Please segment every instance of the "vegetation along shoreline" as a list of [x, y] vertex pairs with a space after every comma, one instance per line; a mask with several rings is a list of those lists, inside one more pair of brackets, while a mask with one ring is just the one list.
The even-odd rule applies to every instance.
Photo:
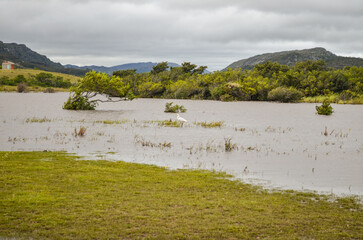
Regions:
[[192, 99], [203, 99], [225, 101], [268, 101], [291, 102], [322, 102], [326, 99], [333, 103], [363, 104], [363, 67], [347, 67], [338, 70], [326, 67], [324, 60], [314, 61], [300, 62], [293, 66], [284, 65], [268, 62], [254, 66], [253, 70], [230, 69], [208, 73], [204, 73], [206, 66], [197, 66], [188, 62], [183, 63], [181, 67], [168, 68], [168, 62], [163, 62], [153, 67], [152, 71], [148, 73], [136, 73], [136, 70], [121, 70], [113, 72], [112, 76], [103, 73], [89, 72], [82, 78], [69, 78], [57, 76], [51, 73], [42, 72], [35, 75], [20, 74], [11, 78], [5, 75], [3, 69], [0, 77], [0, 91], [17, 91], [17, 84], [24, 83], [33, 90], [37, 91], [47, 88], [57, 88], [66, 91], [71, 91], [74, 97], [78, 95], [84, 97], [87, 102], [91, 101], [89, 92], [105, 95], [112, 98], [125, 98], [129, 99], [138, 98]]

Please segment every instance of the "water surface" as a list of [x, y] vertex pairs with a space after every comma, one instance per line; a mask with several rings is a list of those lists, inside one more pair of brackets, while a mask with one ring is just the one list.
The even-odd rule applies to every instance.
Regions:
[[[276, 188], [302, 190], [312, 190], [326, 193], [363, 195], [363, 105], [333, 105], [334, 113], [330, 116], [320, 116], [315, 114], [315, 104], [285, 104], [265, 102], [230, 102], [152, 99], [139, 99], [129, 102], [105, 103], [98, 106], [96, 111], [68, 111], [61, 108], [69, 93], [46, 94], [42, 93], [0, 93], [0, 150], [7, 151], [62, 150], [97, 159], [105, 159], [152, 164], [172, 168], [194, 168], [225, 171], [244, 181]], [[181, 128], [159, 126], [155, 120], [176, 120], [176, 114], [164, 113], [165, 102], [171, 102], [183, 105], [188, 111], [181, 116], [189, 121]], [[222, 128], [204, 128], [195, 124], [204, 121], [224, 121]], [[231, 139], [231, 143], [235, 145], [235, 150], [226, 153], [224, 146], [225, 139]], [[74, 131], [82, 126], [87, 128], [85, 137], [74, 137]], [[327, 127], [327, 136], [323, 133]]]

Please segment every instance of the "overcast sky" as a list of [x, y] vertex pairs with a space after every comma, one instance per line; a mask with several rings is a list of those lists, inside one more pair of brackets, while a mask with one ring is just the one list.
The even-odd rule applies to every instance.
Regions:
[[113, 66], [126, 63], [151, 61], [155, 62], [166, 61], [180, 63], [185, 61], [208, 66], [209, 70], [220, 70], [235, 61], [255, 55], [270, 52], [317, 47], [323, 47], [337, 55], [363, 57], [363, 0], [357, 0], [211, 0], [52, 0], [0, 0], [0, 41], [7, 43], [12, 42], [25, 44], [33, 50], [48, 57], [52, 60], [64, 64]]

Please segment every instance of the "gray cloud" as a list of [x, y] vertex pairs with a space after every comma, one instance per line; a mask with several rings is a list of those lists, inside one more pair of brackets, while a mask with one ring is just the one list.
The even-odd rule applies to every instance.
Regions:
[[24, 43], [34, 50], [62, 63], [110, 65], [141, 61], [170, 61], [177, 62], [190, 61], [199, 65], [207, 65], [212, 70], [222, 69], [233, 61], [261, 53], [321, 46], [335, 53], [361, 57], [363, 53], [363, 14], [363, 5], [360, 0], [302, 1], [273, 0], [252, 1], [228, 0], [224, 1], [214, 0], [153, 0], [149, 1], [113, 0], [0, 0], [0, 17], [1, 41]]

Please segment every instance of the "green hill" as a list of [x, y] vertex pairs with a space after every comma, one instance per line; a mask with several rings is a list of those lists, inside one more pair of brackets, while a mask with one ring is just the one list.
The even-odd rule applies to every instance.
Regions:
[[34, 68], [47, 71], [63, 73], [79, 76], [84, 75], [87, 71], [87, 70], [71, 68], [66, 68], [62, 65], [60, 63], [56, 63], [52, 61], [45, 56], [37, 53], [38, 52], [33, 51], [24, 44], [10, 43], [4, 43], [0, 41], [0, 64], [4, 61], [10, 61], [15, 63], [17, 68], [29, 68], [34, 69]]
[[255, 65], [264, 63], [268, 61], [273, 62], [277, 62], [280, 64], [292, 66], [298, 62], [302, 62], [310, 60], [314, 61], [319, 60], [323, 60], [327, 63], [327, 67], [329, 67], [337, 69], [341, 69], [347, 66], [363, 66], [363, 59], [361, 58], [346, 57], [338, 56], [330, 52], [323, 48], [317, 48], [298, 50], [286, 51], [271, 53], [267, 53], [240, 60], [233, 63], [228, 66], [223, 70], [225, 70], [229, 68], [234, 69], [238, 68], [247, 69], [252, 69]]
[[40, 73], [49, 73], [55, 76], [56, 77], [61, 77], [65, 80], [69, 80], [72, 83], [76, 83], [80, 78], [80, 77], [72, 75], [61, 73], [45, 71], [41, 70], [27, 69], [21, 69], [5, 70], [1, 69], [0, 72], [0, 79], [4, 77], [8, 77], [9, 79], [13, 79], [19, 75], [23, 75], [25, 78], [29, 78], [36, 75]]

